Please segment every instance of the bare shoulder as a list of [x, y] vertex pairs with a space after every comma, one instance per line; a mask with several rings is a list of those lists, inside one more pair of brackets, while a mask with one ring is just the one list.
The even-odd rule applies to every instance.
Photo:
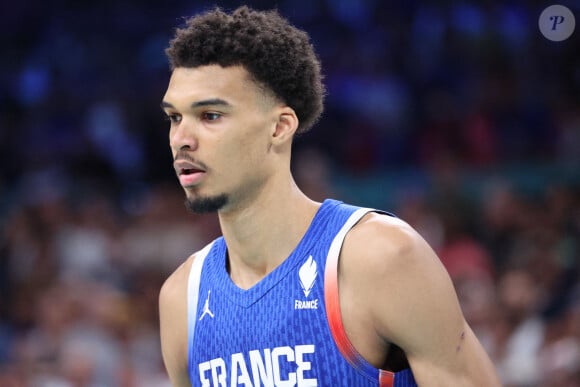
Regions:
[[396, 344], [404, 351], [419, 385], [461, 385], [468, 386], [485, 385], [494, 386], [498, 384], [491, 362], [465, 320], [451, 279], [438, 257], [428, 244], [409, 224], [398, 218], [376, 213], [369, 213], [348, 233], [343, 245], [339, 263], [339, 283], [347, 297], [354, 298], [359, 306], [363, 306], [366, 313], [366, 327], [374, 331], [377, 340]]
[[429, 289], [429, 294], [433, 294], [437, 291], [443, 292], [453, 306], [457, 306], [454, 289], [446, 270], [433, 250], [421, 236], [407, 222], [395, 217], [378, 213], [368, 213], [356, 224], [346, 236], [340, 258], [340, 270], [346, 281], [362, 291], [380, 292], [385, 303], [380, 310], [390, 309], [388, 316], [400, 316], [405, 309], [406, 303], [413, 299], [419, 305], [430, 302], [424, 290]]
[[192, 254], [165, 280], [161, 288], [159, 296], [160, 317], [163, 319], [166, 314], [171, 315], [173, 319], [184, 317], [186, 317], [186, 311], [187, 303], [186, 299], [188, 279], [192, 264], [196, 254]]
[[193, 261], [195, 258], [196, 252], [186, 259], [164, 282], [161, 288], [160, 295], [160, 302], [170, 304], [179, 299], [179, 298], [174, 297], [180, 295], [184, 291], [186, 291], [189, 274]]
[[396, 275], [399, 270], [403, 270], [407, 272], [409, 268], [415, 265], [419, 265], [418, 269], [426, 263], [438, 265], [438, 260], [433, 254], [431, 249], [421, 236], [406, 222], [396, 217], [378, 213], [369, 213], [358, 222], [347, 235], [343, 248], [343, 254], [346, 261], [351, 262], [355, 260], [364, 259], [367, 266], [371, 266], [373, 270], [386, 271], [392, 275]]
[[166, 280], [161, 288], [159, 298], [160, 332], [162, 354], [166, 369], [173, 386], [190, 386], [188, 377], [187, 360], [187, 288], [190, 269], [196, 254], [193, 254], [172, 273]]
[[[377, 213], [369, 213], [362, 218], [347, 235], [344, 242], [340, 260], [341, 281], [364, 295], [365, 299], [372, 300], [369, 305], [370, 313], [376, 314], [380, 335], [391, 339], [398, 344], [404, 344], [397, 341], [399, 335], [398, 326], [407, 327], [407, 319], [432, 318], [431, 295], [445, 296], [445, 304], [451, 308], [454, 316], [461, 316], [455, 293], [449, 276], [435, 253], [423, 238], [408, 224], [399, 218]], [[409, 303], [413, 303], [414, 309], [408, 309]]]

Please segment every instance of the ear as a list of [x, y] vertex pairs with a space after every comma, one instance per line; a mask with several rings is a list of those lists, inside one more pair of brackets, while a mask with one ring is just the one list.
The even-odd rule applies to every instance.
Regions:
[[287, 106], [284, 106], [279, 109], [277, 116], [276, 124], [272, 133], [271, 140], [274, 145], [279, 145], [289, 141], [292, 139], [298, 127], [299, 123], [298, 117], [293, 109]]

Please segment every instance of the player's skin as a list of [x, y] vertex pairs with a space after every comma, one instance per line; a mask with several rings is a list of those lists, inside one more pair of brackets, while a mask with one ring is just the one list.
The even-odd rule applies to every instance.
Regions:
[[[256, 85], [243, 67], [223, 67], [212, 65], [195, 68], [178, 68], [173, 71], [163, 102], [164, 109], [171, 122], [169, 137], [172, 153], [178, 160], [175, 165], [177, 174], [184, 168], [199, 170], [196, 174], [179, 177], [186, 195], [190, 199], [227, 194], [229, 201], [218, 213], [221, 229], [228, 247], [228, 268], [232, 281], [242, 289], [249, 289], [271, 272], [294, 250], [309, 226], [320, 204], [307, 198], [295, 184], [290, 169], [291, 143], [299, 122], [294, 111]], [[340, 255], [339, 268], [339, 293], [342, 318], [347, 335], [355, 348], [368, 362], [379, 368], [383, 366], [392, 342], [403, 349], [419, 386], [500, 386], [490, 360], [464, 319], [450, 278], [432, 249], [408, 224], [396, 218], [372, 213], [365, 216], [347, 235]], [[187, 367], [187, 281], [194, 253], [165, 282], [160, 293], [160, 313], [162, 353], [173, 386], [190, 386]], [[188, 162], [178, 161], [187, 155]]]

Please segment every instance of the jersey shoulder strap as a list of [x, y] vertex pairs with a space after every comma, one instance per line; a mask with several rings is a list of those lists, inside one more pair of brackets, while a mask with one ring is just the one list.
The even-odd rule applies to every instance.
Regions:
[[416, 386], [416, 385], [411, 369], [406, 369], [399, 372], [392, 372], [376, 368], [369, 363], [359, 354], [350, 341], [343, 325], [340, 309], [340, 305], [338, 287], [338, 263], [341, 249], [345, 238], [348, 232], [359, 222], [362, 217], [371, 212], [375, 212], [391, 216], [395, 216], [390, 213], [368, 208], [360, 208], [352, 213], [341, 229], [336, 235], [329, 249], [325, 267], [324, 280], [324, 291], [327, 319], [332, 335], [337, 346], [344, 357], [353, 367], [372, 378], [376, 378], [378, 370], [379, 387], [399, 387]]
[[[188, 278], [187, 297], [188, 343], [192, 343], [194, 338], [195, 328], [197, 318], [196, 318], [199, 295], [199, 289], [202, 269], [206, 258], [210, 252], [215, 242], [215, 240], [207, 245], [195, 255]], [[192, 356], [191, 352], [193, 345], [188, 345], [189, 348], [188, 353], [188, 365]]]

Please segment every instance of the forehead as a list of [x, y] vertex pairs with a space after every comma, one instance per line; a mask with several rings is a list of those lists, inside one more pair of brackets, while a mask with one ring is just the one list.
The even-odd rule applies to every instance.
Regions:
[[259, 89], [255, 82], [252, 81], [248, 72], [241, 66], [222, 67], [218, 65], [209, 65], [193, 68], [176, 68], [172, 73], [164, 99], [164, 101], [175, 103], [183, 100], [189, 102], [211, 98], [220, 98], [228, 101], [231, 103], [253, 100], [259, 95]]

